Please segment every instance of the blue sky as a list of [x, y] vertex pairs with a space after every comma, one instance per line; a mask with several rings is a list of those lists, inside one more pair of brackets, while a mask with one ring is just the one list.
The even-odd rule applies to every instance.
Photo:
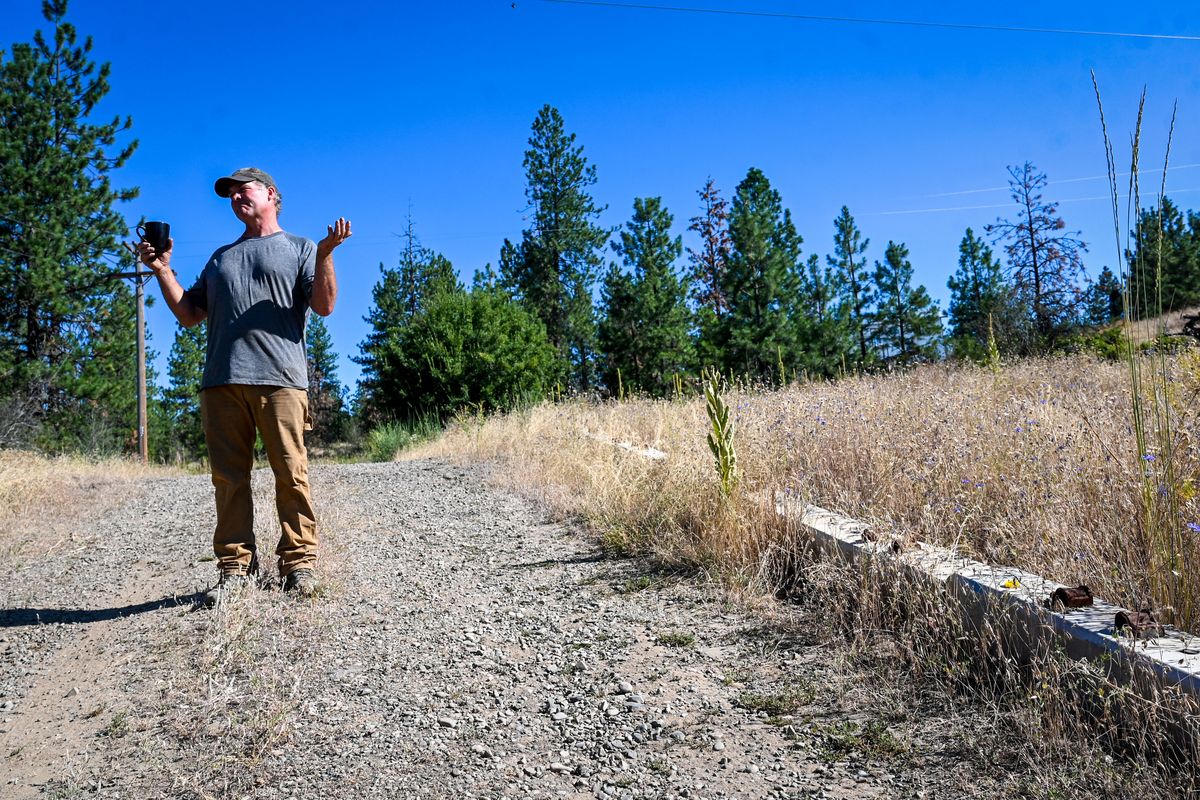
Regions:
[[[211, 2], [191, 3], [73, 1], [67, 18], [94, 41], [94, 58], [112, 63], [111, 90], [97, 116], [132, 115], [139, 148], [116, 182], [141, 187], [141, 196], [121, 209], [132, 225], [141, 217], [170, 221], [177, 246], [173, 264], [187, 286], [214, 248], [239, 236], [241, 227], [211, 188], [215, 177], [251, 164], [271, 172], [284, 191], [284, 228], [317, 239], [336, 216], [351, 218], [356, 235], [336, 253], [341, 296], [329, 323], [345, 384], [353, 386], [360, 372], [349, 360], [368, 331], [364, 321], [381, 264], [395, 265], [409, 210], [422, 243], [448, 256], [466, 281], [525, 226], [522, 157], [533, 116], [545, 102], [557, 106], [597, 170], [596, 200], [607, 207], [601, 223], [614, 228], [629, 218], [634, 197], [661, 195], [687, 245], [687, 219], [698, 212], [697, 191], [710, 174], [728, 198], [751, 166], [762, 169], [791, 209], [808, 253], [829, 254], [836, 213], [847, 204], [871, 243], [867, 257], [880, 260], [889, 239], [907, 243], [918, 279], [944, 307], [962, 233], [1010, 214], [1006, 166], [1030, 160], [1046, 173], [1064, 219], [1091, 247], [1084, 260], [1091, 275], [1116, 261], [1102, 139], [1088, 70], [1097, 72], [1119, 164], [1126, 164], [1139, 93], [1148, 90], [1142, 152], [1143, 167], [1161, 167], [1172, 103], [1179, 103], [1167, 190], [1185, 209], [1200, 207], [1200, 41], [935, 28], [582, 5], [539, 0], [421, 3]], [[680, 0], [679, 7], [949, 23], [1200, 36], [1192, 3], [1062, 2], [1056, 4]], [[6, 0], [2, 46], [29, 38], [43, 24], [38, 0]], [[160, 301], [147, 318], [161, 374], [174, 332], [173, 319]], [[1143, 175], [1147, 195], [1162, 175]]]

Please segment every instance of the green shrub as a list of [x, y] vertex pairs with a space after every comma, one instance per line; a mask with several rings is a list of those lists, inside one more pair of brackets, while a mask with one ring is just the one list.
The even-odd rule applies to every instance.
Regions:
[[1159, 353], [1167, 355], [1177, 355], [1192, 346], [1193, 340], [1189, 337], [1162, 334], [1155, 338], [1140, 343], [1138, 348], [1141, 353]]
[[398, 422], [385, 423], [371, 430], [364, 443], [364, 452], [369, 460], [379, 462], [393, 460], [398, 453], [411, 446], [434, 436], [440, 428], [436, 421], [429, 419], [423, 419], [408, 425]]
[[1066, 343], [1066, 349], [1071, 352], [1080, 352], [1089, 354], [1106, 360], [1117, 361], [1128, 356], [1129, 352], [1129, 340], [1119, 324], [1104, 328], [1085, 332], [1072, 336]]
[[476, 409], [483, 412], [508, 411], [544, 397], [563, 368], [554, 349], [548, 342], [543, 324], [502, 293], [481, 288], [468, 292], [457, 289], [437, 293], [427, 299], [424, 308], [381, 345], [371, 405], [379, 412], [401, 418], [431, 413], [446, 420], [462, 409]]

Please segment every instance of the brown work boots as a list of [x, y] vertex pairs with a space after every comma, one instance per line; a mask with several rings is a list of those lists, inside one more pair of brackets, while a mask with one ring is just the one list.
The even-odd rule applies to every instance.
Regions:
[[321, 587], [317, 581], [312, 570], [307, 568], [298, 568], [287, 575], [284, 581], [284, 591], [294, 593], [298, 596], [308, 598], [316, 596], [320, 591]]
[[[211, 609], [234, 601], [249, 589], [259, 584], [259, 569], [257, 554], [253, 555], [248, 572], [244, 574], [238, 573], [221, 574], [215, 586], [206, 592], [203, 598], [203, 604]], [[302, 598], [311, 598], [320, 594], [322, 587], [311, 568], [297, 568], [282, 579], [282, 589]]]
[[203, 600], [205, 606], [211, 608], [225, 605], [239, 597], [251, 586], [252, 580], [250, 575], [232, 573], [221, 575], [216, 585], [205, 593]]

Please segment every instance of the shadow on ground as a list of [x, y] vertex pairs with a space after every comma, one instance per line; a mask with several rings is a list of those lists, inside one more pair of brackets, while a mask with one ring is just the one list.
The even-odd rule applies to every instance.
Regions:
[[123, 617], [175, 607], [195, 608], [201, 605], [203, 593], [199, 592], [185, 595], [174, 595], [151, 601], [123, 606], [103, 609], [75, 609], [29, 608], [6, 609], [0, 610], [0, 629], [52, 624], [86, 624], [117, 619]]

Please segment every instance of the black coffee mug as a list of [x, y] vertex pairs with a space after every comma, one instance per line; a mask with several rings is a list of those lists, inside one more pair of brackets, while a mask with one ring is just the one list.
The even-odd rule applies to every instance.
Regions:
[[137, 226], [135, 230], [141, 239], [151, 245], [157, 254], [163, 253], [168, 247], [170, 239], [170, 223], [159, 221], [147, 221]]

